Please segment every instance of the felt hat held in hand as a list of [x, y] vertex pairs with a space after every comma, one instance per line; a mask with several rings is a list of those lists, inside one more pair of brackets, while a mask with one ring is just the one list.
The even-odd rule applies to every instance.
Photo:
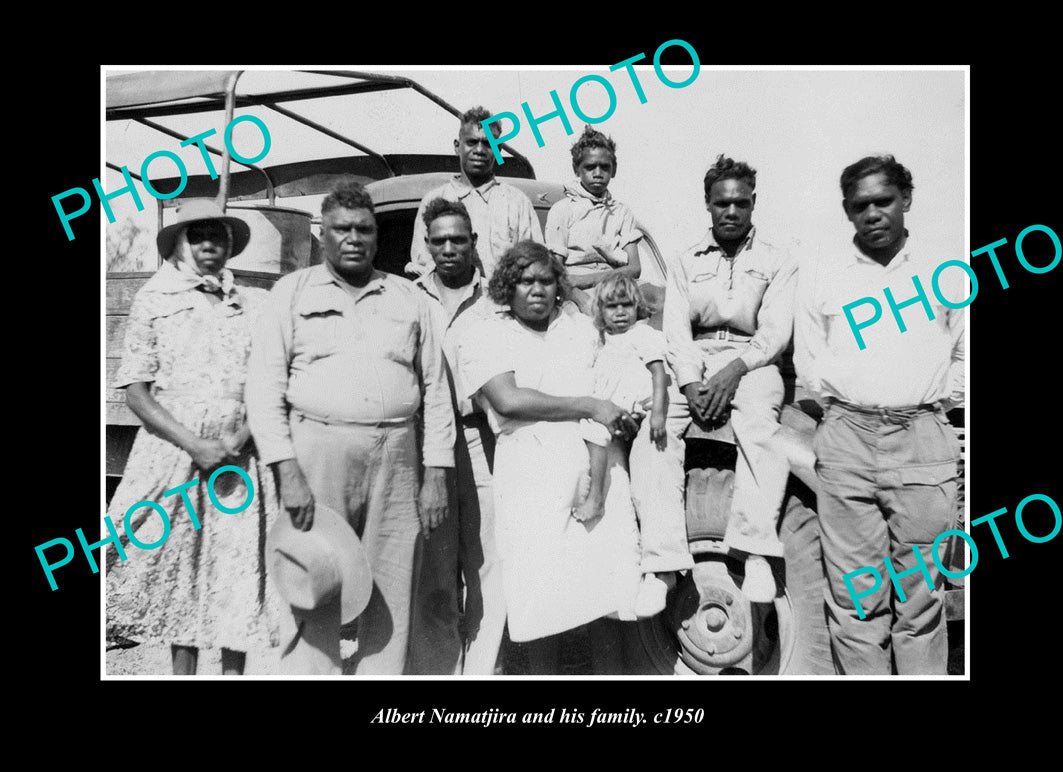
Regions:
[[373, 582], [371, 571], [361, 542], [346, 520], [333, 510], [315, 501], [312, 527], [304, 532], [294, 527], [287, 512], [282, 510], [267, 537], [266, 548], [269, 576], [281, 597], [297, 610], [311, 611], [329, 602], [339, 592], [341, 596], [341, 622], [348, 625], [365, 609], [371, 595]]

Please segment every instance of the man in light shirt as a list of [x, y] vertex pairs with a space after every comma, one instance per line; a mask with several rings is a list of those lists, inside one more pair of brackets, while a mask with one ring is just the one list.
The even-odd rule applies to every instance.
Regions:
[[[339, 184], [322, 202], [321, 240], [324, 262], [278, 279], [260, 315], [250, 354], [246, 398], [248, 420], [262, 460], [273, 466], [283, 507], [297, 529], [312, 528], [315, 499], [345, 515], [362, 542], [373, 574], [373, 594], [358, 621], [355, 674], [402, 674], [406, 654], [415, 543], [419, 528], [429, 533], [447, 514], [446, 468], [453, 467], [454, 419], [442, 354], [424, 295], [409, 281], [374, 269], [377, 229], [370, 197], [358, 183]], [[304, 621], [296, 613], [282, 656], [282, 669], [287, 673], [338, 674], [341, 669], [338, 621], [326, 636], [303, 636]], [[415, 421], [423, 406], [424, 437], [419, 468]]]
[[[483, 411], [465, 393], [457, 379], [457, 342], [478, 321], [498, 314], [500, 308], [487, 295], [487, 284], [475, 266], [477, 239], [464, 204], [437, 198], [427, 201], [423, 217], [427, 247], [434, 265], [415, 282], [430, 303], [437, 340], [442, 341], [447, 373], [451, 383], [457, 428], [455, 450], [455, 499], [448, 517], [423, 545], [423, 555], [416, 583], [408, 673], [426, 675], [460, 673], [468, 675], [494, 675], [507, 615], [495, 542], [492, 472], [495, 439]], [[463, 627], [458, 629], [458, 567], [465, 584]]]
[[[836, 671], [843, 674], [946, 674], [947, 644], [940, 575], [930, 550], [935, 538], [954, 524], [959, 443], [944, 413], [964, 402], [964, 310], [947, 307], [931, 289], [935, 268], [949, 256], [926, 253], [906, 231], [904, 217], [911, 207], [913, 186], [910, 172], [891, 156], [868, 156], [846, 168], [841, 175], [844, 211], [856, 230], [852, 247], [838, 259], [802, 269], [796, 325], [795, 363], [799, 377], [827, 408], [814, 440], [819, 481], [818, 506], [828, 586], [824, 593]], [[861, 596], [858, 609], [842, 577], [865, 566], [881, 567], [885, 560], [904, 592], [898, 594], [887, 572], [876, 592]], [[966, 296], [958, 270], [939, 275], [941, 295], [958, 305]], [[872, 574], [865, 572], [851, 578], [855, 595], [873, 587]], [[851, 305], [868, 297], [883, 308], [879, 321], [867, 325], [874, 303]]]
[[746, 164], [721, 155], [704, 176], [705, 200], [712, 224], [706, 236], [670, 265], [663, 321], [668, 347], [668, 362], [675, 374], [679, 393], [669, 408], [667, 448], [657, 455], [640, 446], [632, 449], [632, 486], [637, 496], [643, 489], [642, 470], [650, 459], [667, 457], [651, 468], [663, 488], [656, 498], [673, 511], [673, 552], [686, 547], [683, 503], [685, 431], [692, 419], [703, 426], [722, 425], [729, 413], [738, 451], [732, 508], [723, 544], [745, 561], [744, 594], [753, 602], [772, 603], [777, 590], [768, 557], [781, 557], [784, 551], [775, 528], [789, 472], [788, 462], [771, 445], [785, 391], [777, 361], [791, 339], [797, 262], [788, 250], [762, 237], [751, 221], [756, 202], [756, 171]]
[[[433, 263], [425, 241], [426, 227], [423, 221], [424, 210], [429, 201], [440, 197], [450, 201], [461, 201], [468, 212], [477, 241], [477, 251], [484, 276], [489, 279], [498, 260], [510, 246], [521, 240], [531, 239], [543, 244], [542, 229], [530, 199], [517, 188], [495, 178], [495, 156], [480, 122], [492, 116], [484, 107], [473, 107], [461, 116], [459, 135], [454, 141], [454, 147], [462, 170], [445, 184], [427, 193], [422, 200], [416, 216], [411, 246], [411, 259], [404, 269], [408, 275], [417, 276], [427, 272]], [[496, 121], [490, 127], [497, 138], [501, 133], [501, 125]]]

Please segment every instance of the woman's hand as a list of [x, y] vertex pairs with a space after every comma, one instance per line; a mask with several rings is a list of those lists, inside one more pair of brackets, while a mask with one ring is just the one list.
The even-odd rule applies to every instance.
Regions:
[[592, 419], [609, 429], [612, 438], [628, 440], [638, 433], [638, 424], [629, 412], [619, 407], [611, 401], [596, 399]]
[[209, 473], [229, 460], [229, 450], [220, 439], [209, 439], [197, 438], [187, 450], [195, 466], [203, 473]]
[[244, 423], [241, 428], [232, 433], [223, 434], [220, 438], [221, 441], [226, 448], [229, 454], [229, 460], [234, 461], [239, 457], [250, 436], [248, 425]]

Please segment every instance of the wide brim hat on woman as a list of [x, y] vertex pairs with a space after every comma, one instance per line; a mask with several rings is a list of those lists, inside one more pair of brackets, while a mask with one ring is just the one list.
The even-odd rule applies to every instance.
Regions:
[[250, 232], [248, 224], [242, 219], [226, 215], [221, 207], [212, 199], [189, 199], [178, 207], [175, 222], [161, 229], [156, 238], [157, 247], [161, 256], [166, 259], [172, 254], [179, 232], [192, 223], [213, 220], [222, 222], [227, 225], [232, 236], [232, 242], [229, 257], [234, 257], [242, 252], [249, 242]]
[[280, 596], [296, 610], [310, 612], [328, 603], [339, 593], [341, 601], [341, 624], [348, 624], [358, 617], [368, 604], [373, 584], [372, 573], [363, 547], [358, 537], [344, 517], [315, 500], [312, 527], [305, 532], [295, 528], [286, 512], [282, 511], [267, 536], [266, 549], [268, 574]]

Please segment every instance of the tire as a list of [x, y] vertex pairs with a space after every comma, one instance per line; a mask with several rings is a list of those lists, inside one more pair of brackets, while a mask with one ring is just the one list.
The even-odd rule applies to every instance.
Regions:
[[[803, 484], [793, 479], [780, 520], [780, 537], [784, 546], [784, 560], [771, 559], [779, 590], [774, 604], [752, 604], [741, 594], [742, 563], [727, 556], [717, 538], [707, 538], [711, 532], [720, 530], [720, 508], [729, 508], [733, 470], [705, 469], [697, 486], [706, 505], [688, 521], [696, 567], [683, 575], [668, 599], [668, 607], [656, 617], [638, 621], [638, 631], [642, 649], [638, 673], [687, 675], [736, 674], [767, 675], [834, 675], [826, 624], [823, 595], [826, 583], [823, 572], [818, 518], [811, 506], [815, 497]], [[705, 636], [690, 635], [696, 631], [705, 632], [706, 608], [717, 605], [714, 612], [754, 641], [740, 658], [737, 646], [725, 653], [703, 651]]]
[[792, 481], [780, 525], [779, 534], [784, 546], [786, 592], [792, 605], [794, 614], [794, 643], [790, 660], [782, 673], [790, 675], [834, 675], [834, 670], [826, 621], [824, 594], [826, 583], [823, 567], [818, 516], [807, 504], [811, 504], [814, 497], [801, 483]]

